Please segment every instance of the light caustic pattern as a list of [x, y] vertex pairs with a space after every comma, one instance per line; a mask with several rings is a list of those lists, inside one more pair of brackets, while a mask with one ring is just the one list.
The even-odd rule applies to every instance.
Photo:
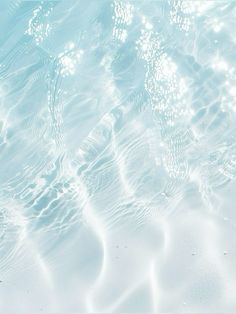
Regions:
[[236, 313], [236, 252], [235, 213], [236, 188], [236, 1], [162, 0], [89, 0], [39, 1], [0, 1], [0, 314], [57, 313]]

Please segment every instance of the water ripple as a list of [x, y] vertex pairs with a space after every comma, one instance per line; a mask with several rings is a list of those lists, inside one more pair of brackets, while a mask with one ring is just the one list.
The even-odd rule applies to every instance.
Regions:
[[235, 116], [236, 112], [235, 1], [163, 0], [98, 0], [37, 1], [17, 0], [0, 2], [0, 238], [0, 312], [10, 314], [50, 312], [70, 313], [157, 312], [188, 312], [229, 313], [235, 312], [236, 306], [234, 294], [235, 280], [235, 218], [236, 139]]

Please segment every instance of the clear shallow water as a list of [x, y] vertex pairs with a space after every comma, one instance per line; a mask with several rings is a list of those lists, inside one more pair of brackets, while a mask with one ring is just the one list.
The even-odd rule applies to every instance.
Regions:
[[117, 1], [90, 0], [72, 1], [2, 1], [0, 6], [0, 225], [0, 312], [5, 314], [58, 313], [236, 313], [235, 199], [236, 151], [236, 63], [235, 59], [236, 43], [235, 31], [236, 3], [232, 1]]

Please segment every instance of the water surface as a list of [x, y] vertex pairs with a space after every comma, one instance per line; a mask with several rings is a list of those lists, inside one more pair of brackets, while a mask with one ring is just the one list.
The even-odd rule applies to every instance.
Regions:
[[45, 1], [1, 0], [0, 6], [0, 312], [6, 314], [69, 313], [236, 313], [236, 252], [235, 213], [236, 189], [236, 1], [162, 0], [77, 0]]

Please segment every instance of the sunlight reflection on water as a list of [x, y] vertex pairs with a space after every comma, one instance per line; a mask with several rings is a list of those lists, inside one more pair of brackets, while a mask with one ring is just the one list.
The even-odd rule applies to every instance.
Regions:
[[236, 311], [235, 288], [235, 201], [236, 153], [235, 101], [236, 93], [235, 28], [236, 1], [158, 0], [97, 0], [37, 1], [9, 0], [0, 2], [0, 275], [0, 312], [5, 314], [50, 313], [209, 313], [232, 313]]

